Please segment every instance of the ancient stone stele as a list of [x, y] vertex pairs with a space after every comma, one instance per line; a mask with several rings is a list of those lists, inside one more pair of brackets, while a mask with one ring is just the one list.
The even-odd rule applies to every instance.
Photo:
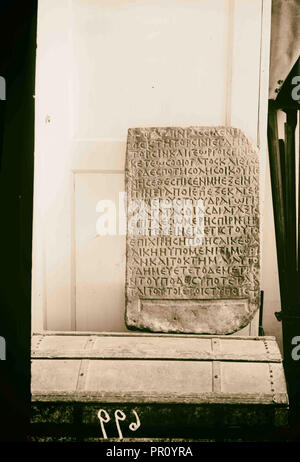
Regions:
[[229, 127], [201, 127], [131, 128], [128, 132], [126, 170], [127, 210], [126, 318], [126, 327], [157, 332], [228, 334], [239, 330], [250, 322], [259, 305], [259, 177], [258, 154], [240, 129]]

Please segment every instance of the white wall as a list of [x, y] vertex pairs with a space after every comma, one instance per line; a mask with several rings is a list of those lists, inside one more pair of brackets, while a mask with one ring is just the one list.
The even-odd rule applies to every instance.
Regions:
[[[273, 223], [271, 214], [270, 189], [266, 172], [266, 120], [270, 23], [270, 0], [39, 0], [37, 43], [35, 184], [33, 260], [33, 327], [57, 330], [83, 329], [98, 330], [124, 330], [123, 309], [124, 241], [103, 245], [93, 236], [96, 218], [94, 202], [100, 193], [99, 185], [107, 181], [109, 194], [113, 196], [123, 182], [126, 134], [128, 126], [171, 125], [231, 125], [241, 127], [252, 140], [260, 145], [261, 164], [262, 242], [262, 287], [265, 291], [264, 325], [266, 333], [279, 332], [273, 312], [279, 309]], [[117, 275], [112, 286], [107, 283], [114, 270]], [[112, 254], [111, 248], [120, 250]]]

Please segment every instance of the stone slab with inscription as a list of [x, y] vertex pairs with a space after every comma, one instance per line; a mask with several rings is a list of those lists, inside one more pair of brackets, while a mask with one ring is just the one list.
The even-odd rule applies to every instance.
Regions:
[[233, 127], [171, 127], [167, 128], [133, 128], [128, 130], [126, 169], [127, 211], [126, 320], [127, 328], [162, 332], [228, 334], [238, 331], [250, 322], [259, 306], [259, 175], [258, 154], [241, 130]]

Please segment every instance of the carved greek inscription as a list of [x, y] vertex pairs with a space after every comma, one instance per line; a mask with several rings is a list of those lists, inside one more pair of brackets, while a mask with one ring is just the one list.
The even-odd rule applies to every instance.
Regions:
[[[229, 333], [242, 327], [250, 321], [259, 304], [259, 178], [258, 155], [240, 129], [219, 127], [190, 127], [186, 128], [142, 128], [130, 129], [128, 133], [126, 175], [128, 202], [137, 200], [146, 205], [148, 218], [145, 226], [145, 215], [141, 214], [141, 234], [135, 235], [127, 234], [126, 319], [128, 327], [159, 331], [180, 332], [190, 332], [190, 318], [188, 324], [179, 316], [182, 305], [176, 304], [176, 300], [192, 301], [191, 314], [194, 320], [192, 331], [202, 333]], [[144, 318], [141, 301], [146, 300], [167, 300], [175, 308], [165, 317], [163, 308], [160, 313], [155, 309], [150, 323]], [[195, 300], [209, 300], [220, 300], [220, 319], [206, 307], [207, 321], [195, 311]], [[247, 300], [239, 311], [236, 304], [230, 309], [230, 304], [221, 302], [232, 299]], [[191, 235], [201, 228], [203, 237], [191, 246]], [[128, 224], [135, 214], [135, 220], [139, 219], [137, 212], [128, 210]], [[201, 223], [197, 213], [201, 204]], [[187, 202], [189, 211], [183, 210]], [[188, 318], [188, 307], [184, 316]], [[152, 210], [156, 202], [157, 208]]]

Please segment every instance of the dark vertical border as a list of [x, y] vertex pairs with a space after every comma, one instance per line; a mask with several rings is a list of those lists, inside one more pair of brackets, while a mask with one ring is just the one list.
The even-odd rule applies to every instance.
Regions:
[[20, 441], [25, 440], [29, 422], [30, 410], [30, 348], [31, 314], [31, 261], [32, 239], [33, 177], [34, 142], [34, 91], [35, 69], [37, 0], [1, 0], [0, 7], [1, 26], [0, 31], [0, 75], [6, 79], [6, 101], [0, 100], [0, 242], [1, 249], [0, 258], [1, 265], [0, 282], [0, 335], [6, 339], [6, 360], [0, 361], [0, 441]]

